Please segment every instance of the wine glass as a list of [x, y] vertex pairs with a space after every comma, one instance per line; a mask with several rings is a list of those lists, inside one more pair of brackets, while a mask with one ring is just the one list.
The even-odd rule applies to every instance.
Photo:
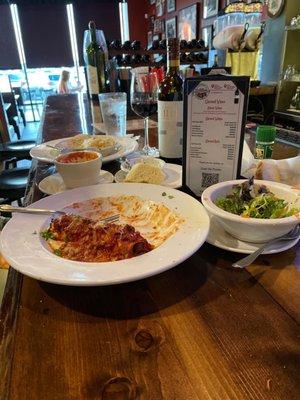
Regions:
[[157, 73], [150, 72], [132, 72], [131, 85], [131, 108], [136, 114], [144, 119], [144, 146], [142, 151], [145, 155], [155, 157], [159, 157], [159, 153], [158, 149], [154, 147], [150, 147], [149, 142], [149, 138], [148, 127], [149, 117], [157, 112], [158, 83]]

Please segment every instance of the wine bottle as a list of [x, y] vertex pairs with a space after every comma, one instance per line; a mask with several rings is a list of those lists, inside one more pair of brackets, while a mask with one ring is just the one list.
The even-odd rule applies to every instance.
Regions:
[[191, 48], [192, 49], [197, 47], [197, 41], [196, 39], [192, 39], [192, 40], [188, 42], [188, 48]]
[[121, 41], [117, 39], [117, 40], [112, 41], [110, 44], [110, 48], [115, 49], [121, 49]]
[[93, 100], [98, 100], [98, 94], [106, 91], [106, 56], [104, 51], [97, 41], [96, 36], [96, 26], [94, 22], [90, 21], [88, 26], [89, 28], [90, 41], [86, 49], [86, 68], [88, 84], [88, 88], [90, 96]]
[[150, 55], [149, 54], [145, 54], [142, 56], [142, 60], [140, 60], [144, 63], [149, 63], [150, 61]]
[[187, 61], [189, 62], [193, 62], [195, 59], [195, 57], [194, 53], [189, 53], [187, 56]]
[[136, 54], [132, 56], [132, 60], [131, 60], [133, 64], [138, 64], [140, 63], [142, 58], [140, 54]]
[[140, 41], [136, 40], [132, 42], [131, 46], [132, 50], [140, 50], [141, 46], [141, 45]]
[[181, 53], [180, 56], [180, 61], [183, 63], [187, 61], [187, 54], [185, 53]]
[[160, 41], [159, 44], [159, 48], [162, 49], [166, 49], [167, 46], [166, 43], [167, 42], [166, 39], [164, 39]]
[[181, 40], [180, 43], [180, 49], [182, 49], [183, 50], [188, 48], [188, 42], [185, 40]]
[[200, 49], [203, 48], [205, 48], [205, 43], [203, 39], [201, 39], [197, 41], [197, 46], [196, 47]]
[[198, 53], [196, 54], [195, 55], [195, 60], [199, 62], [200, 62], [204, 63], [202, 64], [207, 63], [207, 59], [205, 55], [202, 53]]
[[131, 55], [128, 55], [128, 54], [124, 56], [124, 61], [125, 65], [130, 65], [132, 61], [132, 59]]
[[122, 46], [122, 49], [126, 50], [130, 50], [131, 48], [131, 41], [128, 40], [124, 42]]
[[117, 54], [115, 57], [115, 61], [116, 60], [118, 64], [121, 64], [122, 60], [122, 55], [121, 54]]
[[183, 116], [183, 81], [179, 74], [179, 68], [180, 64], [179, 51], [180, 46], [178, 39], [173, 38], [167, 40], [167, 72], [159, 87], [158, 102], [158, 127], [159, 149], [161, 157], [168, 159], [178, 159], [182, 157]]

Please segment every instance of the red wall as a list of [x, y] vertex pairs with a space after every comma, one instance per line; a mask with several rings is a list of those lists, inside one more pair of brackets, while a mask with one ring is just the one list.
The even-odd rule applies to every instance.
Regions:
[[[150, 5], [149, 0], [128, 0], [129, 15], [130, 33], [130, 39], [133, 40], [137, 39], [142, 41], [144, 46], [147, 40], [148, 22], [144, 17], [144, 14], [148, 14], [148, 16], [155, 15], [155, 5]], [[202, 18], [203, 12], [203, 5], [201, 0], [201, 2], [193, 0], [176, 0], [176, 11], [169, 13], [166, 12], [161, 18], [164, 19], [168, 19], [178, 15], [179, 10], [194, 4], [198, 2], [199, 12], [199, 37], [201, 37], [201, 29], [206, 26], [214, 24], [215, 17], [204, 19]], [[225, 7], [226, 0], [219, 0], [219, 10]], [[168, 2], [165, 0], [165, 4]]]
[[148, 12], [149, 0], [127, 0], [128, 5], [129, 23], [130, 36], [130, 40], [140, 40], [143, 47], [146, 46], [147, 40], [147, 33], [148, 29], [147, 24], [148, 26], [147, 19], [146, 21], [145, 16]]

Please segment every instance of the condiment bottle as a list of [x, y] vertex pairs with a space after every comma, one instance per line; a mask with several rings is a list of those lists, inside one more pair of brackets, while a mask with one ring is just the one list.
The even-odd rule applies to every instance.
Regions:
[[256, 135], [255, 158], [260, 159], [272, 158], [273, 149], [276, 133], [276, 129], [274, 126], [262, 125], [257, 128]]

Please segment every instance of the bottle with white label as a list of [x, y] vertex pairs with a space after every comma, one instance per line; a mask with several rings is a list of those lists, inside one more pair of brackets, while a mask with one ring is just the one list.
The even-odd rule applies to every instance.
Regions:
[[106, 56], [105, 52], [103, 48], [103, 43], [101, 47], [101, 45], [97, 39], [97, 34], [103, 36], [102, 43], [105, 39], [102, 31], [96, 30], [96, 26], [94, 21], [90, 21], [88, 26], [89, 30], [85, 31], [84, 46], [84, 60], [85, 60], [89, 94], [91, 99], [98, 101], [98, 94], [101, 93], [106, 92], [107, 85], [106, 72]]
[[179, 74], [180, 59], [179, 55], [180, 47], [179, 39], [173, 38], [167, 40], [167, 73], [160, 85], [158, 99], [158, 140], [160, 157], [168, 159], [175, 159], [182, 158], [183, 122], [183, 81]]

